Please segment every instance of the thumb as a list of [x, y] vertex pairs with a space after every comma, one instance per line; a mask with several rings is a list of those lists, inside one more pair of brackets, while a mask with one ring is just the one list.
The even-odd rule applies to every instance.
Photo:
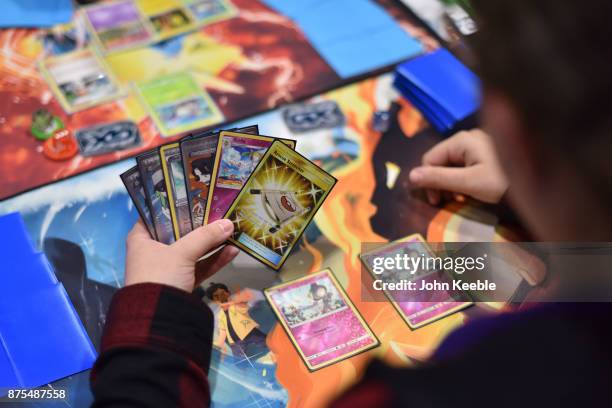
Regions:
[[183, 257], [191, 261], [195, 262], [206, 253], [217, 247], [227, 240], [232, 233], [234, 229], [233, 223], [229, 220], [225, 219], [221, 219], [205, 226], [197, 228], [177, 241], [172, 246], [176, 251], [180, 252]]
[[442, 190], [470, 195], [473, 186], [469, 168], [461, 167], [421, 166], [414, 169], [410, 172], [409, 178], [412, 183], [419, 187], [431, 189]]

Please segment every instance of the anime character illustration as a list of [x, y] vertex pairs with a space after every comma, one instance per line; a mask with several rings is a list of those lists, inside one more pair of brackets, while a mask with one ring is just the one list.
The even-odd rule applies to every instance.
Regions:
[[266, 344], [266, 334], [260, 330], [259, 325], [250, 314], [251, 307], [258, 301], [263, 300], [263, 295], [257, 291], [245, 289], [233, 294], [225, 284], [212, 282], [206, 290], [206, 297], [219, 307], [216, 316], [217, 335], [213, 345], [228, 355], [230, 351], [234, 357], [251, 358], [261, 356], [255, 360], [264, 364], [268, 362], [273, 363], [274, 359]]
[[224, 184], [235, 184], [238, 189], [244, 184], [265, 153], [266, 148], [239, 145], [231, 146], [228, 142], [227, 153], [223, 155], [220, 163], [219, 178]]
[[203, 183], [206, 187], [209, 186], [212, 172], [213, 166], [214, 157], [209, 157], [207, 158], [201, 158], [193, 160], [192, 165], [192, 173], [195, 178], [198, 182]]
[[164, 215], [169, 219], [170, 219], [169, 205], [168, 198], [162, 171], [158, 169], [152, 176], [154, 184], [154, 191], [157, 198], [158, 198], [161, 205], [161, 209]]

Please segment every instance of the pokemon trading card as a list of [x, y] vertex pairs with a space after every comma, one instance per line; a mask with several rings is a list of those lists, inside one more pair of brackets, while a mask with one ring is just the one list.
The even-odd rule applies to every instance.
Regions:
[[148, 205], [147, 205], [143, 187], [139, 171], [137, 166], [135, 166], [120, 175], [120, 176], [133, 203], [145, 225], [150, 235], [154, 239], [156, 239], [155, 230]]
[[175, 240], [166, 186], [161, 165], [161, 161], [157, 150], [152, 150], [145, 153], [136, 158], [144, 189], [146, 200], [148, 205], [158, 241], [167, 244], [172, 244]]
[[119, 83], [98, 53], [89, 48], [80, 50], [44, 59], [40, 64], [40, 71], [49, 84], [56, 97], [66, 112], [71, 113], [113, 100], [123, 96]]
[[379, 341], [334, 276], [329, 268], [322, 271], [264, 290], [264, 294], [308, 369], [313, 371], [340, 361], [378, 346]]
[[146, 107], [160, 133], [165, 137], [169, 137], [195, 129], [205, 127], [219, 123], [223, 120], [223, 115], [208, 93], [202, 90], [191, 74], [183, 72], [159, 77], [147, 82], [137, 84], [136, 89], [143, 103]]
[[175, 239], [178, 239], [192, 231], [192, 226], [187, 195], [186, 185], [182, 165], [182, 157], [179, 143], [177, 142], [159, 147], [159, 153], [167, 192]]
[[312, 219], [336, 183], [335, 178], [281, 142], [276, 140], [266, 152], [223, 218], [231, 220], [235, 227], [234, 232], [228, 241], [275, 270], [280, 268]]
[[[454, 291], [441, 290], [429, 291], [414, 290], [390, 291], [385, 290], [384, 293], [407, 324], [413, 330], [421, 327], [455, 313], [468, 307], [473, 304], [466, 293]], [[375, 279], [391, 282], [398, 282], [403, 280], [416, 282], [415, 287], [420, 288], [423, 282], [450, 280], [444, 271], [423, 269], [412, 272], [407, 270], [394, 270], [384, 271], [385, 275], [378, 275], [374, 272], [375, 258], [394, 258], [398, 255], [407, 255], [414, 258], [434, 254], [420, 234], [415, 234], [359, 255], [364, 266]]]
[[[206, 132], [183, 138], [180, 142], [180, 147], [183, 160], [183, 168], [187, 189], [188, 201], [193, 229], [203, 225], [209, 186], [214, 164], [217, 147], [219, 132]], [[242, 133], [258, 134], [258, 125], [254, 125], [246, 127], [235, 130]]]
[[[218, 141], [209, 190], [204, 217], [204, 225], [222, 218], [225, 213], [240, 191], [244, 184], [267, 150], [275, 139], [267, 136], [251, 135], [236, 132], [222, 131]], [[280, 139], [291, 148], [295, 148], [295, 140]]]

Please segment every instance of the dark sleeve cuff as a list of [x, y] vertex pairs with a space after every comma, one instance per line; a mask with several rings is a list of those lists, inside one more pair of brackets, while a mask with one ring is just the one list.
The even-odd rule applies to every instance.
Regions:
[[197, 364], [207, 372], [209, 368], [214, 324], [212, 310], [199, 299], [183, 290], [160, 284], [144, 283], [121, 288], [114, 296], [110, 305], [101, 345], [102, 352], [112, 348], [123, 347], [155, 347], [178, 353]]

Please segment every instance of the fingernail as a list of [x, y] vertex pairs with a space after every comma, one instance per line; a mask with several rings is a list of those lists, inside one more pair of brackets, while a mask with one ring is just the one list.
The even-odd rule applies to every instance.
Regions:
[[411, 182], [419, 184], [418, 183], [423, 179], [423, 175], [421, 169], [417, 168], [415, 168], [410, 172], [409, 177]]
[[228, 233], [232, 232], [234, 228], [233, 225], [232, 221], [231, 221], [227, 219], [221, 219], [216, 222], [219, 226], [221, 228], [222, 232], [227, 234]]
[[434, 205], [434, 197], [432, 196], [432, 192], [430, 190], [426, 190], [426, 194], [427, 200], [428, 201], [430, 205]]
[[229, 250], [230, 256], [235, 256], [239, 253], [239, 249], [237, 247], [231, 246]]

